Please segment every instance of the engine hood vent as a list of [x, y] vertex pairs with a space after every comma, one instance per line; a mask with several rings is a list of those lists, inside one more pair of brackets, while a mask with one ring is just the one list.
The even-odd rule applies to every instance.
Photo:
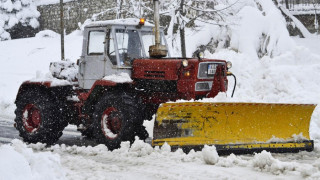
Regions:
[[161, 78], [165, 78], [165, 71], [145, 71], [144, 77], [148, 77]]

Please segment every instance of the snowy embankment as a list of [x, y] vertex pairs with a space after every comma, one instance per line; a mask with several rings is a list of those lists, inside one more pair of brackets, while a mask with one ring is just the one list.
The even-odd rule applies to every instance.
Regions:
[[42, 152], [36, 153], [30, 148], [28, 148], [26, 144], [19, 140], [13, 140], [11, 145], [4, 145], [0, 146], [0, 171], [1, 175], [0, 179], [7, 180], [20, 179], [24, 179], [28, 180], [33, 179], [65, 179], [65, 171], [61, 165], [60, 160], [60, 156], [49, 152]]

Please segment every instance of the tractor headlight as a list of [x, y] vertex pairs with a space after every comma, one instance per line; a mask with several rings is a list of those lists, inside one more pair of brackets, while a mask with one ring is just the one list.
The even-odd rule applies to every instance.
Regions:
[[227, 67], [228, 69], [232, 68], [232, 64], [229, 60], [227, 63]]
[[183, 60], [182, 63], [183, 66], [186, 67], [188, 66], [188, 60]]

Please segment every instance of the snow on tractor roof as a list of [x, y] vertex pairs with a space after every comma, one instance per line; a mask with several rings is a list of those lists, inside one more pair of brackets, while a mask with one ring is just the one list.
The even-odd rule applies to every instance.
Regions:
[[[94, 27], [99, 26], [116, 25], [131, 25], [135, 26], [140, 24], [139, 23], [140, 19], [132, 18], [129, 18], [125, 19], [121, 19], [111, 20], [101, 21], [97, 21], [87, 24], [86, 27]], [[154, 25], [148, 22], [145, 22], [144, 26], [153, 27], [154, 27]]]

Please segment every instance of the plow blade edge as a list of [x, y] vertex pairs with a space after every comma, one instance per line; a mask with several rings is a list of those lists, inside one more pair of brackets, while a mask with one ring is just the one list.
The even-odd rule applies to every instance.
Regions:
[[268, 150], [274, 152], [293, 152], [301, 150], [313, 151], [313, 142], [309, 136], [309, 128], [311, 116], [315, 107], [313, 104], [276, 104], [254, 103], [213, 103], [191, 102], [185, 103], [166, 103], [161, 105], [157, 112], [154, 130], [153, 146], [160, 146], [167, 142], [173, 149], [177, 148], [181, 148], [186, 151], [193, 149], [200, 149], [205, 145], [215, 145], [219, 153], [243, 153], [258, 152], [262, 150]]

